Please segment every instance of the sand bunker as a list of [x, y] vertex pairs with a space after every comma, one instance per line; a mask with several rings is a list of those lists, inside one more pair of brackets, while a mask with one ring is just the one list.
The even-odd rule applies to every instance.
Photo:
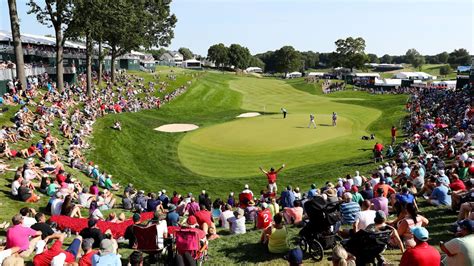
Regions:
[[166, 124], [168, 125], [163, 125], [157, 128], [155, 128], [155, 130], [163, 132], [168, 132], [172, 133], [177, 132], [185, 132], [194, 130], [200, 128], [196, 125], [192, 124]]
[[246, 113], [243, 113], [236, 117], [238, 118], [242, 118], [253, 117], [260, 116], [261, 114], [257, 112], [250, 112]]

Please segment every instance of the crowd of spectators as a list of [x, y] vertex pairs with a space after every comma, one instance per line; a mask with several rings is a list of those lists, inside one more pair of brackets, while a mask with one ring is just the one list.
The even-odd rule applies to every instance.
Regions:
[[[389, 231], [391, 236], [388, 246], [402, 251], [401, 265], [439, 265], [441, 261], [447, 265], [474, 265], [474, 259], [474, 157], [471, 149], [474, 113], [470, 105], [469, 88], [455, 91], [427, 89], [412, 91], [407, 106], [410, 116], [406, 129], [409, 137], [400, 143], [393, 156], [365, 176], [358, 173], [327, 181], [322, 186], [303, 184], [309, 190], [288, 186], [278, 193], [276, 186], [269, 186], [256, 195], [247, 184], [238, 193], [230, 192], [227, 199], [213, 198], [204, 190], [195, 196], [184, 188], [169, 195], [165, 187], [156, 192], [147, 192], [131, 184], [121, 185], [107, 172], [85, 158], [84, 151], [90, 148], [88, 138], [92, 132], [92, 126], [97, 119], [110, 113], [137, 112], [144, 109], [157, 108], [185, 92], [188, 86], [183, 86], [166, 94], [163, 99], [154, 95], [156, 83], [144, 84], [144, 79], [130, 75], [119, 75], [117, 84], [112, 84], [107, 77], [105, 88], [93, 90], [92, 96], [86, 96], [84, 75], [80, 77], [77, 84], [66, 85], [60, 92], [48, 78], [42, 77], [36, 85], [28, 84], [29, 91], [14, 83], [4, 100], [5, 104], [22, 106], [13, 118], [14, 126], [4, 126], [0, 132], [0, 156], [9, 159], [20, 157], [24, 159], [23, 165], [13, 170], [4, 162], [4, 169], [14, 171], [11, 193], [12, 198], [33, 205], [43, 197], [49, 198], [45, 212], [36, 212], [35, 208], [23, 208], [11, 220], [12, 225], [2, 224], [6, 229], [6, 245], [0, 256], [7, 263], [14, 263], [36, 252], [33, 261], [37, 265], [60, 265], [77, 262], [81, 265], [121, 265], [117, 243], [126, 242], [129, 248], [135, 249], [141, 245], [134, 230], [149, 225], [157, 225], [157, 245], [163, 249], [172, 229], [181, 227], [196, 230], [202, 243], [222, 237], [219, 232], [227, 231], [231, 234], [246, 234], [249, 227], [261, 230], [261, 243], [272, 253], [286, 255], [290, 263], [301, 263], [301, 250], [291, 250], [287, 226], [303, 227], [307, 221], [306, 203], [317, 198], [329, 203], [337, 203], [342, 218], [333, 230], [343, 238], [352, 239], [361, 231]], [[436, 221], [430, 221], [420, 213], [419, 204], [430, 204], [458, 214], [458, 219], [452, 223], [453, 239], [439, 244], [444, 256], [428, 244], [429, 233], [425, 226]], [[63, 249], [63, 241], [71, 232], [72, 225], [61, 224], [62, 219], [88, 220], [67, 249]], [[340, 245], [335, 246], [332, 257], [333, 262], [357, 263], [357, 257], [350, 254]], [[83, 183], [67, 171], [66, 165], [81, 171], [90, 179]], [[126, 225], [121, 233], [103, 229], [109, 223]], [[9, 147], [13, 143], [28, 143], [27, 148], [15, 150]], [[160, 92], [166, 92], [168, 83], [164, 80], [158, 82]], [[56, 228], [47, 223], [45, 213], [58, 223]], [[140, 253], [132, 253], [130, 260], [142, 258]], [[134, 213], [131, 218], [126, 219], [125, 211]], [[59, 136], [52, 133], [53, 127], [59, 129]], [[173, 81], [177, 75], [171, 74], [166, 78]], [[381, 255], [378, 263], [387, 262]], [[148, 213], [153, 217], [144, 223]], [[40, 140], [32, 141], [35, 135], [40, 136]], [[119, 203], [117, 193], [121, 193], [122, 199]]]

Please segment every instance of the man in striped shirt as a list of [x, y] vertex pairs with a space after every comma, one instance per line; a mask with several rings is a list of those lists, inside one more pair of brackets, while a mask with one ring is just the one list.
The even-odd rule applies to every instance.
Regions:
[[341, 204], [340, 209], [341, 214], [342, 218], [342, 223], [352, 225], [355, 221], [356, 216], [360, 211], [360, 207], [358, 203], [352, 201], [352, 195], [349, 191], [343, 194], [344, 203]]

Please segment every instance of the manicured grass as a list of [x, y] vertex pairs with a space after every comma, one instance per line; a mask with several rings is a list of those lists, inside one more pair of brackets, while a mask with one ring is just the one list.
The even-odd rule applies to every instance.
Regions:
[[[366, 176], [374, 169], [370, 149], [374, 143], [358, 139], [361, 133], [375, 133], [380, 141], [389, 142], [391, 125], [396, 124], [407, 114], [403, 111], [406, 95], [372, 95], [361, 92], [347, 91], [321, 96], [306, 90], [298, 80], [285, 81], [281, 80], [249, 78], [223, 73], [207, 73], [160, 67], [160, 80], [170, 83], [168, 91], [192, 81], [192, 85], [187, 93], [161, 109], [107, 116], [94, 123], [93, 148], [87, 153], [87, 157], [109, 173], [114, 174], [114, 179], [122, 184], [133, 182], [136, 187], [149, 191], [157, 191], [164, 188], [170, 191], [176, 190], [183, 194], [190, 191], [196, 194], [202, 189], [206, 189], [213, 199], [226, 196], [229, 191], [239, 192], [245, 183], [249, 183], [256, 194], [266, 185], [266, 180], [256, 168], [260, 163], [267, 167], [293, 160], [292, 156], [298, 156], [303, 163], [298, 166], [292, 163], [279, 175], [279, 188], [289, 184], [300, 187], [305, 192], [311, 183], [321, 184], [327, 180], [332, 180], [358, 170]], [[303, 147], [291, 147], [291, 143], [286, 143], [285, 150], [295, 150], [294, 154], [278, 150], [273, 145], [278, 138], [265, 140], [269, 152], [262, 152], [254, 162], [247, 160], [246, 165], [234, 164], [232, 169], [228, 169], [233, 162], [218, 161], [212, 177], [193, 172], [180, 161], [180, 149], [183, 141], [202, 131], [224, 127], [223, 137], [214, 131], [215, 138], [224, 138], [214, 143], [207, 139], [206, 151], [196, 158], [197, 162], [213, 156], [214, 150], [210, 151], [212, 145], [221, 145], [220, 149], [225, 151], [230, 161], [232, 150], [222, 145], [234, 145], [235, 149], [241, 148], [231, 141], [242, 134], [250, 137], [262, 129], [263, 122], [272, 123], [270, 133], [285, 129], [288, 134], [299, 134], [300, 119], [303, 127], [307, 126], [306, 115], [315, 109], [317, 123], [329, 123], [330, 119], [321, 115], [336, 111], [340, 114], [340, 127], [322, 127], [309, 132], [304, 128], [301, 138], [310, 132], [325, 133], [329, 138], [345, 125], [353, 128], [348, 136], [338, 136], [326, 141], [308, 139], [297, 139]], [[226, 231], [220, 230], [221, 238], [210, 242], [210, 265], [241, 264], [286, 265], [281, 256], [269, 254], [264, 246], [258, 244], [261, 231], [251, 230], [246, 235], [228, 236]], [[0, 219], [9, 220], [22, 206], [46, 206], [47, 198], [43, 197], [39, 204], [27, 204], [11, 199], [9, 186], [13, 172], [0, 175], [1, 194]], [[443, 209], [428, 207], [421, 203], [423, 214], [431, 220], [429, 228], [433, 242], [450, 238], [444, 231], [449, 223], [455, 220], [454, 215], [447, 215]], [[174, 134], [158, 132], [153, 129], [161, 125], [174, 122], [195, 123], [202, 127], [196, 132]], [[238, 114], [249, 111], [262, 111], [263, 105], [269, 114], [264, 117], [236, 120]], [[276, 114], [283, 104], [289, 111], [287, 128], [279, 126], [281, 114]], [[14, 107], [0, 118], [0, 124], [11, 124], [9, 119], [19, 107]], [[91, 180], [76, 170], [65, 168], [88, 186]], [[385, 251], [387, 259], [397, 262], [400, 258], [400, 252], [396, 250]], [[110, 128], [116, 119], [121, 120], [123, 129], [120, 133]], [[178, 76], [176, 81], [165, 80], [171, 69]], [[149, 74], [134, 72], [145, 78], [145, 82], [151, 81], [158, 82]], [[294, 240], [299, 229], [289, 228], [290, 237]], [[22, 159], [15, 159], [10, 162], [14, 167], [24, 163]], [[132, 250], [122, 248], [120, 252], [126, 259]], [[237, 131], [241, 127], [254, 128], [256, 132]], [[210, 169], [208, 165], [195, 163], [198, 168]], [[313, 264], [313, 260], [305, 259], [305, 265]], [[326, 260], [317, 265], [331, 265]], [[29, 143], [21, 143], [17, 147], [26, 147]], [[315, 145], [320, 146], [319, 150], [310, 150]], [[53, 132], [57, 135], [57, 125]], [[239, 156], [235, 151], [234, 158]]]

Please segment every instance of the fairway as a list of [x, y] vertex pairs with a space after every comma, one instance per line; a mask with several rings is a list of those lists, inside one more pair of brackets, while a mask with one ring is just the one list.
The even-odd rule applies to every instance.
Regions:
[[[289, 168], [299, 167], [304, 165], [321, 163], [347, 156], [354, 156], [360, 153], [361, 144], [366, 146], [367, 142], [360, 142], [360, 136], [371, 134], [365, 130], [370, 123], [376, 120], [382, 114], [379, 110], [351, 104], [340, 103], [325, 97], [310, 94], [297, 90], [282, 80], [242, 77], [230, 81], [230, 89], [241, 94], [242, 98], [241, 108], [249, 111], [266, 112], [266, 115], [253, 118], [243, 118], [220, 124], [205, 127], [187, 134], [180, 142], [178, 148], [178, 155], [183, 165], [192, 171], [201, 175], [219, 177], [235, 177], [256, 174], [259, 165], [271, 165], [285, 162]], [[310, 112], [316, 115], [317, 128], [308, 128]], [[332, 111], [338, 112], [338, 123], [337, 127], [332, 126]], [[290, 112], [285, 120], [281, 114], [277, 114], [282, 106]]]

